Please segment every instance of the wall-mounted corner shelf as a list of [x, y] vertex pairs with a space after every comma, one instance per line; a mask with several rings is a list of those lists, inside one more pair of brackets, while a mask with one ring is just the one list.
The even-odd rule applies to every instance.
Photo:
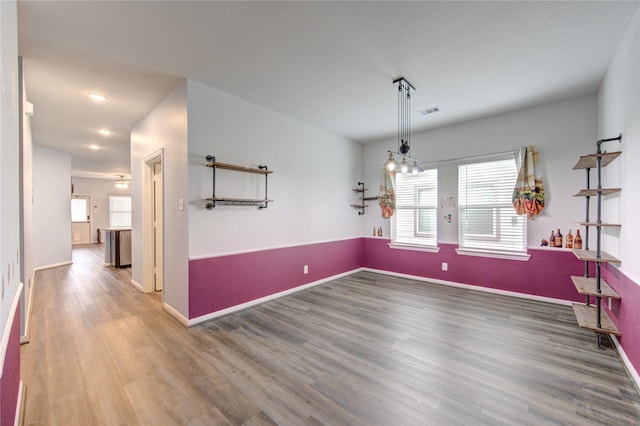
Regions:
[[[207, 167], [212, 168], [212, 197], [207, 198], [206, 208], [210, 210], [214, 208], [218, 205], [239, 206], [256, 206], [260, 209], [264, 209], [268, 207], [268, 203], [275, 201], [267, 198], [268, 186], [267, 176], [273, 172], [265, 165], [260, 165], [256, 168], [248, 167], [225, 163], [217, 162], [215, 157], [211, 155], [206, 155]], [[231, 171], [264, 175], [265, 181], [264, 198], [252, 199], [242, 198], [222, 197], [216, 196], [216, 169], [230, 170]]]
[[365, 208], [369, 206], [365, 203], [365, 193], [368, 189], [365, 186], [364, 182], [358, 182], [356, 188], [353, 188], [353, 191], [360, 194], [360, 195], [359, 199], [357, 203], [351, 204], [352, 207], [359, 209], [358, 215], [362, 215], [365, 214]]
[[[601, 169], [609, 164], [620, 155], [620, 151], [607, 153], [602, 151], [601, 144], [606, 142], [615, 141], [621, 142], [622, 134], [617, 137], [598, 140], [596, 153], [580, 156], [573, 170], [586, 170], [586, 189], [583, 189], [573, 196], [585, 197], [586, 207], [586, 220], [577, 223], [585, 227], [585, 249], [573, 249], [574, 255], [585, 263], [584, 268], [584, 276], [570, 276], [578, 294], [585, 296], [585, 304], [573, 304], [573, 308], [579, 327], [594, 331], [596, 335], [596, 347], [602, 350], [601, 340], [602, 336], [610, 334], [620, 336], [621, 334], [606, 309], [602, 309], [602, 298], [611, 299], [621, 299], [620, 295], [601, 277], [601, 264], [606, 263], [620, 264], [620, 260], [602, 250], [601, 232], [604, 227], [621, 227], [621, 224], [603, 223], [602, 218], [602, 197], [620, 192], [622, 188], [602, 188], [602, 182]], [[596, 230], [596, 250], [589, 250], [589, 230], [592, 226]], [[596, 197], [597, 217], [595, 221], [589, 219], [591, 197]], [[597, 185], [593, 189], [590, 184], [590, 169], [595, 169], [597, 174]], [[589, 262], [594, 263], [595, 276], [589, 276]], [[591, 298], [595, 298], [595, 304], [591, 304]]]

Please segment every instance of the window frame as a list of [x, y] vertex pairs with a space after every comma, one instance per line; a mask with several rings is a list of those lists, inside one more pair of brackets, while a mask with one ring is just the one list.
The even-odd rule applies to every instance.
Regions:
[[[509, 220], [509, 216], [502, 217], [504, 210], [513, 208], [511, 201], [512, 189], [517, 178], [517, 159], [514, 153], [473, 158], [468, 158], [457, 163], [458, 173], [458, 246], [456, 250], [457, 254], [504, 258], [518, 260], [529, 260], [527, 249], [527, 226], [526, 217], [518, 216], [515, 212], [511, 216], [511, 223], [518, 222], [521, 227], [520, 231], [513, 234], [516, 238], [516, 246], [509, 247], [506, 243], [509, 234], [502, 228]], [[480, 203], [469, 203], [469, 187], [463, 189], [462, 174], [461, 170], [465, 167], [465, 177], [475, 165], [497, 162], [513, 161], [513, 170], [502, 175], [502, 177], [511, 174], [509, 178], [513, 179], [513, 183], [504, 181], [494, 183], [493, 190], [485, 190], [484, 193], [489, 194], [493, 193], [494, 202]], [[469, 211], [475, 209], [492, 209], [493, 232], [489, 234], [481, 234], [465, 233], [463, 229], [464, 225], [463, 217], [467, 218]], [[482, 180], [483, 176], [481, 175], [472, 177], [477, 180], [474, 184], [479, 187], [483, 184]], [[501, 176], [494, 174], [490, 176]], [[487, 174], [487, 172], [478, 172]]]
[[[437, 202], [438, 186], [438, 167], [432, 167], [416, 175], [410, 174], [402, 175], [396, 174], [395, 178], [396, 210], [390, 221], [391, 235], [390, 248], [396, 248], [435, 252], [439, 251], [438, 242], [438, 206]], [[401, 210], [411, 210], [410, 218], [411, 236], [408, 232], [398, 235], [398, 227], [399, 214]], [[433, 217], [434, 227], [432, 232], [419, 232], [420, 212], [430, 212]], [[420, 202], [420, 190], [429, 190], [435, 193], [429, 197], [433, 200], [424, 204]], [[402, 192], [405, 192], [405, 197], [410, 192], [412, 201], [408, 204], [403, 198]], [[402, 189], [412, 179], [417, 179], [416, 184], [408, 185], [410, 189]], [[398, 176], [402, 176], [399, 183]], [[407, 178], [407, 182], [402, 181]]]

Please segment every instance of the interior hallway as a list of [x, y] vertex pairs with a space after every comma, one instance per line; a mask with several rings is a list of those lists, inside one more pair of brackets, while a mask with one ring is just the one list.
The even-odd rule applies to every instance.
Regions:
[[593, 333], [578, 328], [570, 307], [534, 302], [362, 272], [187, 329], [162, 311], [159, 295], [139, 293], [128, 284], [131, 272], [102, 266], [102, 249], [96, 245], [74, 248], [73, 265], [37, 272], [29, 343], [21, 347], [21, 374], [27, 388], [25, 425], [204, 424], [356, 425], [505, 424], [638, 424], [640, 420], [640, 398], [614, 350], [595, 350]]

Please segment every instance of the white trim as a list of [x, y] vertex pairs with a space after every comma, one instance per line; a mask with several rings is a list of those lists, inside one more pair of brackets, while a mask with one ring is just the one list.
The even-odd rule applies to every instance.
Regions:
[[444, 285], [488, 293], [501, 295], [542, 302], [545, 302], [559, 305], [570, 306], [575, 302], [565, 300], [527, 294], [479, 286], [437, 279], [387, 271], [370, 268], [361, 268], [366, 271], [405, 278], [420, 281]]
[[640, 376], [627, 356], [623, 348], [619, 342], [616, 336], [610, 335], [615, 346], [631, 379], [633, 381], [637, 391], [640, 392]]
[[30, 339], [29, 337], [30, 325], [30, 320], [32, 313], [33, 299], [34, 295], [35, 281], [35, 270], [32, 271], [31, 286], [28, 292], [30, 292], [28, 300], [29, 300], [29, 303], [25, 317], [24, 335], [21, 335], [20, 340], [21, 344], [29, 343]]
[[66, 262], [61, 262], [59, 263], [41, 266], [35, 267], [34, 270], [34, 274], [35, 272], [35, 271], [39, 271], [43, 270], [50, 269], [62, 266], [66, 266], [74, 263], [72, 262], [74, 261], [64, 261]]
[[465, 249], [457, 248], [455, 250], [458, 255], [472, 256], [494, 258], [511, 260], [522, 261], [528, 261], [531, 256], [525, 253], [517, 253], [495, 252]]
[[429, 252], [434, 253], [438, 253], [441, 249], [437, 246], [425, 246], [403, 243], [393, 242], [389, 242], [388, 247], [392, 249], [408, 250], [415, 251]]
[[163, 303], [163, 309], [173, 317], [181, 324], [186, 327], [188, 327], [191, 325], [188, 319], [179, 312], [176, 309], [169, 305], [165, 303]]
[[140, 292], [143, 293], [144, 293], [144, 291], [143, 286], [133, 279], [130, 280], [130, 285]]
[[0, 378], [2, 377], [3, 369], [7, 351], [9, 340], [11, 334], [11, 330], [15, 317], [17, 307], [18, 308], [21, 296], [23, 286], [23, 282], [19, 282], [12, 301], [7, 319], [0, 342]]
[[360, 236], [355, 236], [353, 237], [349, 237], [331, 240], [325, 240], [314, 242], [302, 243], [287, 245], [272, 246], [268, 247], [250, 249], [235, 251], [233, 252], [217, 253], [203, 255], [189, 256], [189, 260], [198, 260], [211, 258], [222, 257], [241, 254], [245, 254], [264, 251], [300, 247], [321, 244], [344, 241], [354, 240], [364, 238]]
[[246, 309], [253, 306], [282, 297], [331, 281], [340, 278], [365, 270], [365, 268], [358, 268], [353, 270], [349, 271], [309, 283], [305, 284], [260, 298], [227, 308], [208, 314], [188, 320], [188, 327], [229, 314]]
[[24, 382], [20, 379], [19, 385], [18, 396], [16, 405], [16, 409], [14, 421], [14, 426], [18, 426], [22, 424], [23, 410], [25, 401], [25, 389]]

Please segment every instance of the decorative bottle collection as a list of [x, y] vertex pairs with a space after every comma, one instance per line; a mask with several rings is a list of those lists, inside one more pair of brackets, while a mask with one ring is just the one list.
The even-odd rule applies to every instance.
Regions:
[[381, 226], [379, 227], [375, 227], [374, 226], [372, 235], [382, 237], [383, 235], [382, 227]]
[[545, 246], [558, 248], [577, 249], [582, 249], [582, 238], [578, 228], [574, 237], [570, 228], [568, 232], [565, 239], [562, 234], [560, 228], [558, 228], [557, 231], [552, 230], [548, 242], [545, 238], [541, 240], [541, 246]]

